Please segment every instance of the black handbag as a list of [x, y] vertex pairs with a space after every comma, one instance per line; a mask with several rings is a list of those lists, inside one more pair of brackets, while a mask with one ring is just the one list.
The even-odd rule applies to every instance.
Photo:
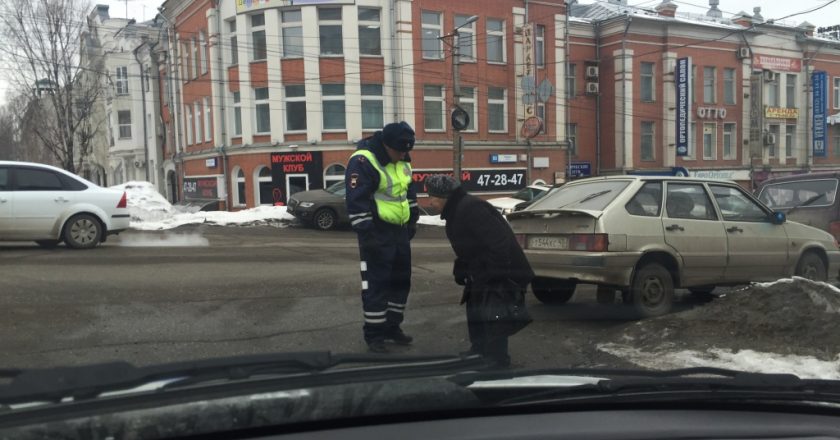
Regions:
[[478, 309], [481, 320], [491, 328], [493, 333], [499, 336], [510, 336], [517, 333], [533, 321], [525, 305], [524, 289], [510, 278], [502, 280], [495, 280], [487, 283], [479, 289], [480, 293], [474, 298], [479, 302]]

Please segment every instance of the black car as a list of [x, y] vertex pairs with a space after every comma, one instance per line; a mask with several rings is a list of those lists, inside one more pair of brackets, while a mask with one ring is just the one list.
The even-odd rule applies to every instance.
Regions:
[[345, 199], [346, 190], [344, 181], [339, 181], [325, 189], [311, 190], [296, 193], [289, 198], [287, 212], [306, 223], [314, 225], [317, 229], [326, 230], [332, 229], [341, 224], [349, 224], [349, 218], [346, 210]]

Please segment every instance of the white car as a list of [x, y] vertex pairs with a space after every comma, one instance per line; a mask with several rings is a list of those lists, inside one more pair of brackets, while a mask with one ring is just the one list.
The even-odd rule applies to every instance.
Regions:
[[130, 219], [125, 192], [101, 187], [59, 168], [36, 163], [0, 161], [0, 241], [34, 241], [43, 247], [54, 247], [63, 241], [69, 247], [77, 249], [92, 248], [105, 241], [108, 235], [116, 234], [128, 228]]
[[508, 197], [503, 197], [490, 199], [486, 200], [501, 213], [504, 215], [514, 212], [517, 205], [521, 203], [530, 201], [551, 189], [551, 187], [547, 185], [534, 184], [527, 187]]

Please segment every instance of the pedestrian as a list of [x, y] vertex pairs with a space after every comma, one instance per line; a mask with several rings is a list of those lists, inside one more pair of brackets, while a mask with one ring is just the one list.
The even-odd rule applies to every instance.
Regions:
[[[446, 175], [433, 175], [424, 180], [431, 206], [441, 213], [441, 218], [446, 221], [446, 234], [456, 255], [453, 271], [456, 284], [465, 286], [461, 303], [466, 305], [468, 331], [471, 347], [465, 354], [480, 354], [489, 359], [493, 367], [509, 367], [508, 338], [530, 322], [524, 307], [524, 293], [534, 274], [508, 223], [496, 209], [487, 202], [467, 193], [454, 178]], [[525, 317], [519, 322], [508, 322], [495, 320], [497, 309], [487, 310], [500, 305], [491, 303], [501, 297], [502, 307], [521, 312]]]
[[414, 236], [419, 215], [415, 191], [411, 188], [412, 176], [409, 152], [415, 144], [415, 132], [407, 122], [385, 124], [382, 130], [359, 142], [356, 151], [350, 158], [345, 176], [346, 194], [346, 204], [352, 227], [357, 232], [361, 261], [362, 297], [364, 316], [363, 335], [370, 351], [377, 353], [387, 353], [386, 340], [401, 345], [409, 345], [413, 339], [402, 331], [400, 326], [403, 321], [410, 288], [411, 270], [411, 252], [409, 242]]

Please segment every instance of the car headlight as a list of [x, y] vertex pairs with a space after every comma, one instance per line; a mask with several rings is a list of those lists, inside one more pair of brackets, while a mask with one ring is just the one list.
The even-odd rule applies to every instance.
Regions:
[[502, 214], [505, 215], [509, 214], [514, 212], [514, 208], [505, 208], [502, 210]]
[[302, 208], [309, 208], [315, 205], [314, 204], [313, 202], [300, 202], [298, 206]]

